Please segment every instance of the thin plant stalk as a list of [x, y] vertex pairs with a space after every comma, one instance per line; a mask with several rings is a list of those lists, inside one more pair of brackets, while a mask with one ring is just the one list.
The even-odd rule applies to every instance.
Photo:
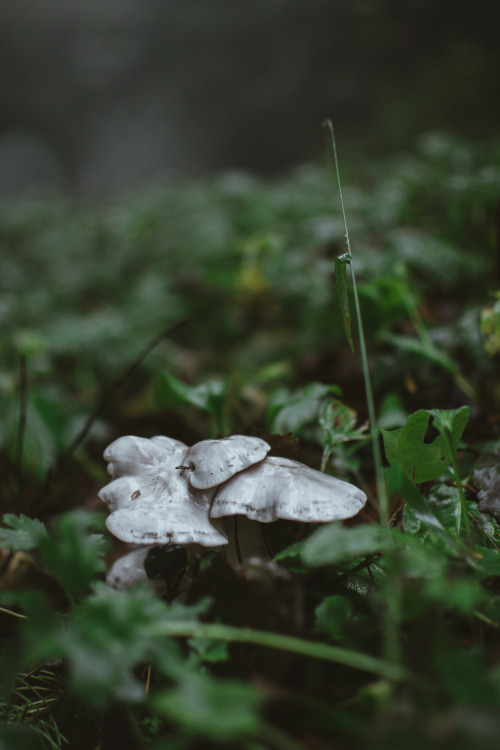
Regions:
[[[354, 265], [352, 261], [352, 255], [347, 220], [345, 211], [333, 123], [329, 119], [324, 122], [329, 132], [344, 224], [347, 249], [346, 257], [350, 265], [352, 286], [358, 329], [359, 342], [371, 436], [379, 507], [379, 517], [381, 525], [388, 525], [390, 520], [389, 515], [389, 503], [386, 483], [382, 463], [382, 458], [380, 446], [380, 432], [376, 415], [365, 339]], [[387, 562], [390, 575], [386, 587], [387, 605], [384, 610], [383, 649], [386, 661], [397, 667], [401, 662], [399, 627], [399, 621], [401, 601], [401, 594], [397, 571], [392, 563], [392, 555], [387, 552]]]
[[257, 645], [286, 651], [323, 660], [330, 661], [356, 669], [369, 672], [390, 680], [404, 680], [406, 676], [404, 669], [398, 665], [376, 657], [340, 647], [332, 646], [278, 633], [231, 626], [215, 623], [171, 622], [157, 622], [152, 625], [153, 634], [173, 637], [204, 638], [232, 642], [239, 642]]
[[358, 326], [360, 351], [361, 356], [370, 428], [374, 461], [375, 467], [380, 519], [381, 523], [389, 524], [389, 505], [386, 485], [383, 471], [379, 437], [379, 430], [376, 416], [363, 326], [355, 271], [353, 262], [341, 183], [336, 145], [332, 121], [327, 119], [324, 124], [329, 129], [342, 211], [347, 249], [347, 258], [350, 265], [353, 295]]
[[455, 454], [453, 447], [452, 440], [449, 430], [445, 429], [443, 432], [443, 436], [447, 444], [448, 450], [451, 456], [451, 461], [458, 492], [460, 504], [459, 505], [459, 513], [457, 519], [457, 534], [459, 539], [463, 529], [469, 542], [471, 541], [471, 525], [468, 513], [468, 508]]

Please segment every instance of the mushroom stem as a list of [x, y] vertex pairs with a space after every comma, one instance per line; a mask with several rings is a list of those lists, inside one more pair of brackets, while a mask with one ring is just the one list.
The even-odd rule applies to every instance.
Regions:
[[226, 518], [225, 528], [228, 538], [228, 544], [223, 548], [226, 559], [231, 565], [240, 565], [244, 563], [252, 557], [256, 557], [266, 560], [270, 560], [271, 556], [263, 534], [261, 525], [258, 521], [253, 521], [241, 515]]

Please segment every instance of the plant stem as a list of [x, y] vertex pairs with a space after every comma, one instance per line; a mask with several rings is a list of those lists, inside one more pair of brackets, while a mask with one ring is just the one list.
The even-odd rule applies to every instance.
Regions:
[[464, 491], [459, 471], [452, 439], [451, 434], [447, 428], [442, 432], [447, 445], [448, 450], [451, 457], [451, 462], [459, 496], [460, 505], [460, 509], [457, 521], [457, 534], [460, 539], [461, 529], [464, 528], [468, 541], [471, 542], [471, 525], [468, 513], [468, 509]]
[[348, 251], [347, 256], [350, 262], [352, 286], [359, 334], [359, 341], [363, 372], [372, 443], [379, 507], [380, 521], [385, 524], [389, 524], [389, 507], [387, 491], [383, 470], [379, 438], [379, 429], [375, 410], [363, 325], [355, 272], [352, 256], [348, 227], [343, 198], [334, 130], [331, 120], [326, 120], [324, 124], [329, 129], [339, 192], [345, 231], [346, 244]]
[[405, 678], [405, 673], [402, 667], [373, 656], [342, 648], [305, 640], [296, 637], [284, 635], [280, 633], [254, 630], [249, 628], [240, 628], [217, 623], [213, 624], [186, 622], [167, 622], [158, 622], [152, 625], [153, 634], [175, 637], [184, 637], [207, 638], [217, 640], [248, 643], [291, 652], [302, 655], [334, 662], [356, 669], [369, 672], [391, 680], [401, 680]]
[[[389, 513], [389, 502], [385, 478], [383, 470], [380, 443], [380, 432], [376, 415], [372, 388], [357, 284], [350, 243], [349, 233], [343, 198], [335, 136], [332, 121], [326, 119], [325, 124], [329, 130], [344, 224], [348, 258], [350, 263], [353, 295], [354, 299], [356, 314], [367, 405], [369, 419], [379, 507], [379, 517], [381, 525], [388, 525], [390, 520]], [[399, 620], [401, 599], [399, 588], [398, 574], [394, 564], [394, 557], [390, 552], [386, 554], [389, 574], [386, 597], [388, 602], [384, 612], [383, 650], [385, 658], [390, 665], [396, 668], [401, 662], [399, 631]]]

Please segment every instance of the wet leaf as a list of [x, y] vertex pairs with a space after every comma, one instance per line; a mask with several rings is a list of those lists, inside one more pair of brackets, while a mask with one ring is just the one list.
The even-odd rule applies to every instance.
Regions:
[[455, 452], [467, 422], [469, 411], [468, 406], [459, 409], [446, 411], [440, 410], [431, 411], [421, 409], [409, 416], [405, 426], [395, 430], [382, 430], [386, 456], [391, 466], [399, 465], [412, 482], [417, 483], [434, 479], [441, 475], [447, 468], [452, 458], [446, 437], [442, 434], [437, 435], [430, 443], [425, 442], [430, 416], [434, 419], [433, 425], [441, 432], [445, 429], [449, 430], [452, 448]]
[[350, 262], [345, 256], [335, 258], [334, 263], [335, 277], [337, 292], [345, 333], [350, 349], [354, 354], [354, 346], [352, 336], [352, 330], [346, 282], [346, 267]]
[[302, 556], [305, 563], [311, 567], [342, 563], [349, 560], [394, 549], [397, 534], [389, 529], [372, 524], [348, 528], [344, 527], [337, 523], [332, 523], [317, 530], [305, 543]]

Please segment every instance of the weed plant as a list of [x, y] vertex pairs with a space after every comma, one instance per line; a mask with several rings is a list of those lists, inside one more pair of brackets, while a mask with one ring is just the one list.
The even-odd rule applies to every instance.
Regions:
[[[498, 342], [500, 338], [499, 290], [500, 150], [493, 144], [487, 152], [441, 136], [426, 136], [411, 156], [402, 156], [348, 177], [341, 190], [355, 257], [347, 247], [355, 284], [344, 261], [346, 229], [341, 209], [332, 210], [332, 191], [324, 173], [308, 167], [272, 184], [238, 173], [169, 187], [101, 208], [70, 206], [57, 199], [3, 206], [0, 225], [3, 332], [1, 346], [0, 599], [0, 748], [109, 748], [282, 750], [384, 748], [496, 749], [500, 730], [500, 547]], [[103, 583], [106, 565], [125, 550], [108, 535], [96, 491], [106, 482], [101, 450], [120, 434], [167, 434], [189, 443], [212, 435], [246, 431], [267, 437], [276, 455], [288, 455], [359, 484], [370, 496], [366, 510], [350, 523], [303, 528], [282, 521], [264, 529], [275, 561], [253, 561], [235, 570], [213, 551], [186, 560], [167, 547], [147, 565], [149, 574], [170, 581], [168, 603], [145, 584], [120, 592]], [[357, 353], [364, 330], [364, 369], [346, 341], [345, 328]], [[374, 401], [367, 409], [364, 384], [371, 371]]]

